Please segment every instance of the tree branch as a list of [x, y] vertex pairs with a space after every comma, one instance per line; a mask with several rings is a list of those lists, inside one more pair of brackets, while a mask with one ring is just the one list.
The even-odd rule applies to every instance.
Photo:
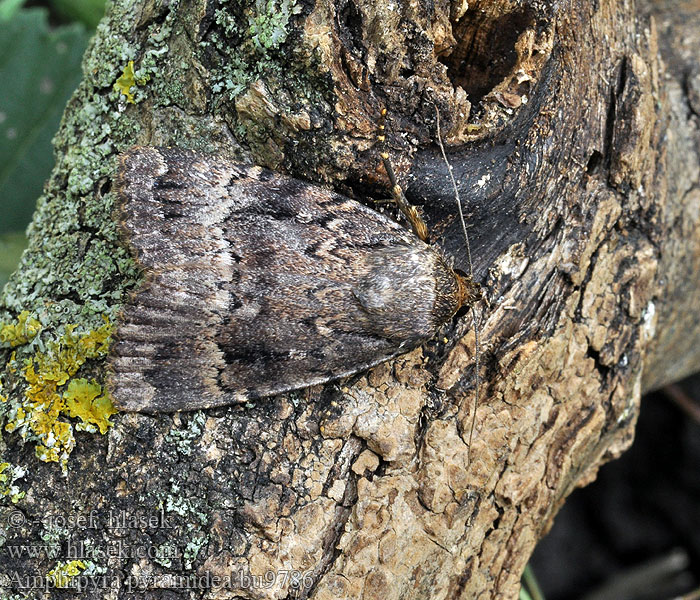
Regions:
[[[452, 165], [465, 203], [476, 273], [490, 303], [479, 306], [483, 346], [480, 402], [470, 462], [466, 459], [473, 410], [474, 338], [469, 315], [461, 317], [432, 343], [348, 380], [244, 406], [173, 415], [120, 414], [106, 437], [78, 434], [65, 479], [53, 465], [37, 462], [19, 434], [3, 434], [6, 461], [29, 469], [22, 482], [28, 494], [16, 504], [28, 522], [8, 532], [8, 545], [56, 539], [65, 563], [69, 547], [127, 548], [128, 554], [86, 557], [89, 569], [113, 579], [119, 599], [142, 582], [152, 598], [166, 597], [164, 574], [207, 576], [194, 598], [514, 598], [528, 557], [570, 491], [591, 481], [601, 463], [618, 455], [631, 443], [641, 394], [692, 372], [700, 363], [697, 327], [700, 249], [698, 129], [700, 88], [698, 8], [687, 5], [640, 7], [612, 1], [513, 5], [509, 2], [413, 4], [318, 2], [313, 5], [281, 0], [266, 6], [244, 4], [115, 2], [85, 57], [85, 78], [68, 107], [56, 141], [57, 165], [33, 220], [30, 250], [2, 296], [8, 318], [28, 310], [40, 320], [42, 344], [59, 338], [70, 323], [90, 330], [118, 317], [118, 304], [140, 281], [112, 219], [113, 195], [109, 190], [117, 154], [133, 144], [177, 145], [262, 164], [364, 199], [386, 197], [387, 181], [374, 142], [381, 108], [388, 109], [388, 149], [409, 201], [422, 207], [433, 242], [466, 271], [466, 254], [450, 182], [436, 143], [435, 107], [439, 108]], [[46, 574], [57, 560], [7, 556], [5, 573]], [[110, 527], [109, 514], [164, 517], [166, 525]], [[6, 369], [3, 377], [10, 407], [23, 402], [26, 382]], [[134, 59], [133, 105], [114, 84]], [[65, 528], [33, 522], [45, 516], [72, 518]], [[307, 575], [296, 588], [282, 575], [293, 570]], [[20, 359], [38, 352], [35, 343], [16, 348]], [[102, 363], [88, 361], [79, 373], [99, 374]], [[95, 527], [80, 526], [74, 518], [95, 513]], [[84, 598], [103, 598], [103, 589], [86, 590]], [[258, 578], [276, 573], [269, 588]], [[227, 578], [228, 591], [210, 579]]]

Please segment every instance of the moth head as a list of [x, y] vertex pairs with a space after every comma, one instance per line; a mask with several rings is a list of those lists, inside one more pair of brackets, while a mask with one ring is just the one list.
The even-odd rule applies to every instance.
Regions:
[[458, 310], [462, 307], [468, 306], [480, 300], [483, 294], [480, 286], [469, 276], [464, 276], [454, 272], [458, 289], [456, 294], [458, 301]]

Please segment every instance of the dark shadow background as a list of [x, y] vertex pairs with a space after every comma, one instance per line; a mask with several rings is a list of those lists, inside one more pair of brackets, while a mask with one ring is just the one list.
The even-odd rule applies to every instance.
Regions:
[[[621, 458], [602, 467], [595, 483], [573, 493], [557, 516], [552, 530], [538, 545], [530, 563], [547, 600], [647, 600], [674, 598], [700, 588], [700, 425], [662, 390], [643, 397], [634, 445]], [[684, 380], [679, 387], [700, 408], [700, 374]]]

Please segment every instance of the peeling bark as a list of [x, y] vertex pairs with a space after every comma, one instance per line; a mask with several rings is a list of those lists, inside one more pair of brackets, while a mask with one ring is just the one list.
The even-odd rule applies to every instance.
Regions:
[[[298, 4], [280, 0], [266, 16], [243, 4], [115, 2], [85, 60], [85, 79], [69, 106], [56, 142], [58, 162], [33, 226], [31, 250], [4, 296], [8, 311], [67, 298], [64, 281], [48, 285], [31, 266], [52, 238], [69, 248], [75, 239], [60, 238], [77, 212], [76, 233], [120, 251], [110, 221], [109, 162], [94, 163], [98, 147], [110, 158], [133, 143], [172, 144], [244, 158], [365, 198], [386, 196], [386, 183], [375, 142], [378, 114], [388, 108], [388, 148], [411, 201], [423, 208], [433, 241], [466, 272], [468, 263], [449, 180], [436, 144], [435, 108], [439, 110], [452, 164], [467, 214], [476, 274], [489, 301], [478, 308], [482, 345], [481, 397], [469, 462], [467, 452], [474, 407], [474, 334], [468, 314], [455, 322], [438, 340], [353, 379], [248, 406], [172, 415], [121, 414], [107, 437], [81, 436], [66, 476], [33, 458], [33, 447], [6, 433], [2, 451], [9, 463], [27, 466], [26, 496], [11, 508], [28, 517], [24, 526], [7, 529], [7, 544], [33, 544], [53, 535], [64, 560], [70, 547], [102, 549], [89, 560], [106, 585], [85, 589], [84, 598], [127, 598], [142, 582], [150, 598], [514, 598], [530, 553], [571, 490], [591, 482], [600, 466], [630, 445], [642, 393], [684, 376], [700, 367], [697, 318], [700, 301], [700, 136], [700, 6], [697, 2], [642, 4], [615, 1], [548, 3], [483, 2], [387, 5], [368, 1]], [[97, 293], [73, 283], [77, 308], [89, 293], [109, 303], [135, 284], [122, 267], [102, 273]], [[110, 88], [127, 57], [152, 78], [136, 87], [136, 105], [127, 104]], [[6, 574], [43, 575], [56, 566], [55, 557], [4, 560]], [[167, 526], [110, 528], [111, 515], [163, 515]], [[204, 577], [195, 588], [164, 582], [165, 574]], [[80, 526], [75, 518], [95, 513], [95, 527]], [[103, 553], [116, 545], [126, 550], [114, 557]], [[55, 526], [61, 515], [73, 525]]]

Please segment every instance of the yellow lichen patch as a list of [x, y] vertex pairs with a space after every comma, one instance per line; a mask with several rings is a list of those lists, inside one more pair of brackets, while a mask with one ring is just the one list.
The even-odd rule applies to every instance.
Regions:
[[97, 329], [82, 333], [77, 332], [77, 325], [67, 325], [63, 335], [57, 340], [46, 342], [43, 352], [36, 352], [29, 358], [25, 359], [21, 372], [27, 385], [21, 404], [10, 409], [5, 427], [6, 431], [19, 431], [23, 438], [36, 441], [36, 455], [40, 460], [48, 462], [60, 462], [65, 471], [68, 456], [75, 445], [73, 425], [64, 417], [71, 417], [81, 419], [74, 429], [105, 433], [110, 425], [109, 416], [116, 412], [108, 396], [102, 393], [102, 388], [97, 382], [84, 379], [71, 379], [87, 360], [101, 357], [107, 354], [112, 327], [108, 319], [104, 318], [105, 323]]
[[25, 310], [20, 313], [16, 323], [4, 324], [0, 325], [0, 342], [7, 343], [12, 347], [27, 344], [37, 335], [41, 327], [40, 322], [30, 316], [30, 312]]
[[136, 85], [134, 73], [134, 65], [133, 61], [129, 61], [122, 74], [117, 80], [114, 85], [114, 89], [127, 97], [127, 102], [135, 104], [133, 95], [131, 92], [131, 87]]
[[47, 578], [52, 581], [54, 586], [57, 588], [68, 588], [70, 585], [72, 577], [79, 575], [86, 568], [86, 564], [80, 560], [74, 560], [66, 563], [58, 563], [55, 568], [47, 573]]
[[129, 61], [127, 65], [123, 70], [122, 74], [116, 81], [113, 87], [116, 91], [126, 96], [128, 103], [136, 104], [131, 88], [139, 85], [144, 85], [149, 80], [150, 76], [137, 77], [134, 70], [134, 61]]
[[108, 395], [102, 395], [102, 386], [93, 381], [80, 378], [71, 380], [63, 396], [70, 417], [80, 418], [83, 423], [98, 427], [103, 435], [112, 424], [108, 417], [116, 412]]
[[112, 327], [109, 321], [105, 318], [105, 324], [96, 330], [90, 331], [77, 339], [77, 346], [87, 358], [97, 358], [106, 355], [109, 348], [109, 344]]

